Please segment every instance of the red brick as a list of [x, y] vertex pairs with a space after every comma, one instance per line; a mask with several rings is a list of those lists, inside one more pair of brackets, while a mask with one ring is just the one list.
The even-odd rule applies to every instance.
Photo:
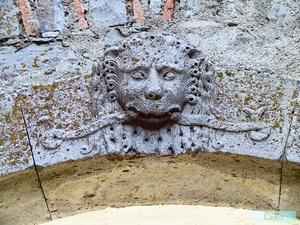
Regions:
[[145, 16], [143, 11], [142, 8], [140, 0], [133, 0], [133, 5], [134, 17], [136, 21], [136, 22], [141, 23], [143, 23], [145, 20]]
[[78, 15], [78, 19], [79, 27], [83, 29], [84, 29], [88, 28], [88, 24], [84, 16], [85, 12], [84, 14], [84, 7], [81, 1], [82, 0], [73, 0], [73, 6]]
[[174, 12], [175, 6], [175, 0], [166, 0], [165, 10], [163, 16], [164, 19], [167, 20], [171, 20]]
[[31, 6], [28, 0], [18, 0], [18, 4], [21, 12], [22, 20], [26, 33], [30, 36], [36, 36], [38, 33], [38, 29], [36, 20], [34, 18], [32, 11]]

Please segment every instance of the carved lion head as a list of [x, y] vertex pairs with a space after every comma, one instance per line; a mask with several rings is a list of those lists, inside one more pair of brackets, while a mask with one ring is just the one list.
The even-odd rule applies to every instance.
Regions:
[[104, 53], [103, 60], [98, 66], [97, 70], [100, 78], [104, 80], [106, 87], [107, 97], [112, 104], [118, 104], [122, 110], [130, 115], [130, 119], [128, 123], [140, 126], [147, 129], [158, 129], [176, 120], [173, 114], [178, 112], [182, 112], [187, 105], [194, 106], [203, 104], [203, 100], [211, 96], [213, 91], [214, 73], [212, 66], [205, 58], [201, 51], [189, 44], [171, 35], [156, 34], [150, 33], [141, 33], [124, 40], [113, 46], [108, 47]]

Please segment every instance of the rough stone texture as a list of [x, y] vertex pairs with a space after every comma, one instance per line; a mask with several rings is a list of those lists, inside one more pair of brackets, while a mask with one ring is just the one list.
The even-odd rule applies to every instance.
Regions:
[[51, 44], [47, 45], [39, 45], [33, 44], [26, 48], [22, 49], [17, 52], [15, 47], [11, 46], [6, 46], [1, 48], [0, 60], [1, 76], [0, 76], [3, 82], [0, 86], [4, 89], [14, 89], [9, 85], [18, 83], [21, 86], [25, 86], [29, 87], [32, 83], [39, 83], [53, 81], [56, 77], [51, 76], [51, 74], [59, 74], [60, 77], [62, 77], [66, 74], [71, 73], [80, 67], [80, 65], [75, 65], [74, 61], [76, 61], [76, 56], [73, 51], [68, 48], [63, 48], [59, 43], [55, 44]]
[[[22, 103], [22, 99], [18, 98], [13, 92], [10, 96], [9, 94], [0, 92], [0, 132], [0, 173], [1, 175], [12, 172], [18, 171], [33, 166], [33, 162], [29, 145], [28, 138], [26, 133], [26, 129], [21, 112]], [[23, 97], [27, 99], [27, 96]]]
[[[91, 97], [87, 94], [74, 94], [80, 98], [79, 102], [87, 102], [91, 108], [81, 103], [81, 109], [88, 113], [93, 111], [95, 121], [87, 121], [90, 116], [85, 116], [84, 122], [77, 122], [81, 114], [73, 110], [69, 110], [68, 120], [64, 119], [69, 126], [67, 130], [58, 118], [68, 109], [61, 109], [52, 115], [48, 114], [55, 112], [53, 106], [57, 107], [59, 102], [51, 106], [48, 95], [44, 96], [51, 110], [47, 113], [37, 109], [35, 119], [28, 119], [36, 125], [41, 118], [47, 117], [46, 122], [52, 124], [58, 122], [56, 126], [47, 125], [44, 129], [37, 126], [37, 130], [42, 134], [30, 136], [35, 144], [34, 148], [38, 153], [38, 164], [43, 166], [70, 159], [80, 158], [80, 151], [83, 155], [106, 154], [125, 154], [134, 155], [138, 153], [151, 154], [179, 154], [191, 151], [219, 151], [237, 153], [273, 159], [280, 159], [284, 154], [291, 121], [291, 115], [298, 97], [296, 82], [278, 77], [275, 81], [275, 74], [258, 71], [244, 70], [215, 72], [200, 51], [172, 36], [152, 33], [137, 35], [113, 46], [105, 51], [104, 57], [94, 69], [91, 85], [81, 80], [82, 85], [90, 89]], [[65, 88], [61, 90], [53, 91], [61, 101], [66, 100], [64, 92]], [[33, 100], [34, 104], [29, 104], [27, 109], [33, 108], [38, 102]], [[77, 107], [68, 100], [70, 108]], [[71, 126], [76, 122], [77, 126]]]
[[[300, 153], [300, 96], [298, 96], [295, 109], [293, 116], [292, 121], [290, 125], [290, 131], [287, 143], [287, 149], [285, 157], [287, 160], [292, 161], [298, 162], [299, 161]], [[299, 85], [300, 83], [298, 82], [298, 90], [300, 86]]]
[[300, 218], [300, 206], [299, 208], [300, 202], [300, 166], [287, 161], [285, 161], [283, 166], [282, 175], [282, 182], [280, 200], [280, 210], [288, 210], [292, 209], [296, 210], [298, 218], [299, 216]]
[[155, 15], [159, 15], [161, 13], [162, 1], [158, 0], [151, 0], [149, 4], [149, 7], [154, 14]]
[[127, 22], [126, 9], [124, 0], [91, 0], [90, 3], [90, 9], [93, 21], [94, 22], [96, 26], [104, 27], [109, 26], [113, 26], [117, 25], [124, 24]]
[[[110, 207], [121, 207], [135, 205], [180, 204], [189, 204], [223, 206], [257, 210], [272, 210], [277, 209], [278, 203], [280, 172], [280, 162], [231, 154], [220, 154], [203, 153], [194, 155], [166, 156], [149, 156], [127, 160], [119, 156], [99, 157], [63, 163], [55, 166], [38, 169], [48, 202], [52, 218], [56, 219], [91, 210], [95, 210]], [[26, 211], [17, 218], [12, 210], [8, 213], [12, 219], [19, 219], [13, 225], [21, 224], [19, 218], [26, 217], [26, 221], [38, 222], [40, 218], [32, 216]], [[24, 203], [22, 198], [17, 205], [6, 201], [0, 201], [0, 209], [8, 206], [12, 209]], [[10, 175], [6, 178], [10, 181], [11, 187], [18, 179], [26, 177], [22, 171], [18, 176]], [[6, 187], [4, 194], [0, 185], [0, 196], [15, 196], [13, 187], [8, 193]], [[18, 189], [22, 189], [22, 182], [17, 182]], [[32, 202], [27, 202], [27, 208], [31, 208]], [[32, 191], [33, 200], [37, 193]], [[41, 206], [41, 211], [45, 209]], [[37, 209], [36, 213], [41, 212]]]
[[[226, 120], [234, 121], [243, 120], [257, 122], [261, 120], [272, 126], [271, 133], [269, 137], [262, 141], [255, 141], [255, 137], [260, 134], [255, 135], [251, 140], [244, 134], [231, 134], [220, 132], [216, 132], [213, 140], [212, 147], [215, 151], [228, 151], [234, 153], [243, 153], [249, 155], [273, 159], [279, 159], [284, 155], [293, 112], [296, 106], [298, 95], [297, 82], [292, 79], [284, 79], [275, 75], [270, 73], [247, 70], [235, 71], [228, 71], [219, 72], [217, 76], [217, 82], [220, 87], [214, 106], [216, 110], [215, 115], [221, 120]], [[299, 161], [295, 157], [294, 161]]]
[[[271, 127], [271, 134], [266, 140], [252, 141], [263, 136], [265, 132], [221, 132], [217, 129], [201, 128], [210, 135], [191, 136], [201, 142], [210, 144], [203, 149], [209, 151], [225, 151], [280, 160], [282, 155], [291, 161], [300, 162], [298, 140], [299, 105], [297, 101], [299, 94], [298, 81], [300, 77], [299, 32], [299, 4], [295, 1], [289, 0], [284, 2], [276, 1], [184, 1], [180, 4], [176, 3], [172, 21], [168, 22], [162, 19], [160, 15], [152, 15], [159, 1], [150, 1], [151, 14], [145, 9], [144, 24], [137, 24], [130, 20], [133, 16], [131, 2], [120, 2], [119, 8], [114, 4], [113, 13], [108, 13], [111, 8], [102, 6], [102, 1], [76, 1], [46, 1], [40, 4], [51, 13], [44, 25], [40, 24], [38, 6], [35, 2], [24, 0], [17, 0], [20, 11], [20, 35], [3, 41], [0, 48], [0, 86], [2, 95], [1, 114], [13, 115], [13, 105], [16, 105], [15, 111], [19, 112], [22, 105], [36, 156], [40, 165], [47, 165], [65, 160], [79, 158], [97, 154], [104, 148], [100, 141], [96, 150], [84, 155], [80, 153], [82, 145], [72, 144], [72, 154], [66, 154], [70, 141], [63, 142], [61, 154], [58, 150], [45, 150], [39, 144], [38, 133], [58, 127], [60, 122], [66, 131], [77, 130], [70, 124], [87, 125], [100, 118], [95, 111], [94, 97], [95, 87], [90, 84], [93, 64], [101, 62], [105, 43], [113, 45], [118, 40], [132, 36], [136, 33], [145, 32], [161, 33], [165, 31], [172, 33], [180, 40], [187, 41], [202, 51], [208, 60], [213, 62], [216, 73], [216, 95], [213, 101], [205, 106], [212, 106], [211, 112], [218, 121], [224, 123], [262, 123]], [[10, 123], [1, 119], [1, 126], [14, 130], [23, 129], [22, 134], [26, 133], [19, 118]], [[0, 168], [1, 174], [15, 171], [16, 167], [11, 167], [9, 157], [0, 157], [1, 164], [6, 166]], [[3, 154], [7, 156], [12, 149], [22, 155], [21, 145], [17, 144], [8, 148], [1, 144]], [[139, 133], [140, 143], [149, 136], [152, 142], [152, 133]], [[117, 25], [116, 18], [130, 23], [112, 28], [107, 27]], [[18, 169], [24, 169], [31, 165], [32, 158], [28, 158], [28, 164], [21, 164]], [[168, 141], [168, 132], [162, 130], [163, 139]], [[142, 150], [146, 153], [152, 152], [155, 147], [155, 143], [151, 148]], [[167, 9], [166, 4], [161, 3], [161, 14]], [[111, 17], [116, 11], [121, 13], [122, 17]], [[86, 139], [80, 139], [80, 143], [86, 143], [94, 134]], [[110, 127], [105, 139], [110, 140]], [[141, 1], [142, 6], [148, 8], [147, 2]], [[110, 148], [118, 152], [119, 145]], [[65, 93], [63, 89], [72, 90], [72, 93]], [[19, 140], [25, 147], [25, 138]], [[6, 5], [10, 7], [12, 2], [5, 1]], [[49, 32], [41, 33], [41, 27]], [[183, 131], [188, 136], [190, 129]], [[147, 145], [140, 144], [139, 150]], [[56, 21], [63, 21], [64, 27]], [[113, 132], [120, 132], [117, 126]], [[9, 18], [14, 18], [14, 14], [9, 14]], [[50, 160], [41, 162], [44, 157]], [[186, 145], [183, 152], [190, 148]], [[84, 113], [90, 115], [83, 118]], [[194, 143], [187, 140], [188, 145]], [[48, 106], [48, 111], [42, 108]], [[18, 22], [12, 26], [17, 27]], [[51, 15], [56, 17], [51, 20]], [[186, 122], [191, 124], [191, 119]], [[59, 35], [53, 32], [59, 31]], [[87, 23], [81, 22], [86, 19]]]
[[[3, 116], [2, 131], [4, 135], [6, 144], [2, 148], [3, 157], [0, 158], [1, 164], [1, 173], [23, 169], [31, 166], [32, 160], [30, 156], [25, 127], [20, 112], [21, 108], [23, 109], [27, 123], [27, 128], [30, 135], [37, 136], [37, 133], [41, 133], [43, 125], [51, 127], [47, 122], [59, 121], [52, 118], [60, 118], [60, 126], [64, 127], [69, 127], [77, 123], [76, 128], [81, 125], [76, 122], [80, 118], [79, 113], [89, 115], [88, 110], [85, 110], [80, 99], [85, 96], [84, 101], [90, 101], [87, 95], [82, 96], [80, 88], [85, 89], [88, 85], [86, 81], [79, 77], [83, 74], [87, 75], [91, 73], [87, 68], [83, 68], [81, 64], [84, 58], [69, 48], [65, 48], [58, 44], [52, 44], [39, 46], [34, 44], [15, 53], [16, 47], [10, 47], [2, 48], [1, 60], [0, 67], [3, 72], [1, 77], [4, 81], [1, 85], [2, 90], [1, 109]], [[11, 162], [16, 157], [12, 154], [26, 154], [28, 163], [23, 163], [24, 159], [12, 167]], [[77, 151], [74, 155], [62, 156], [60, 160], [64, 158], [68, 160], [74, 158], [81, 151]], [[40, 163], [39, 152], [36, 147], [33, 150], [38, 163]], [[48, 156], [48, 162], [58, 162], [56, 160]], [[74, 106], [66, 105], [66, 100], [70, 103], [74, 100]], [[35, 142], [36, 138], [32, 138], [32, 144], [35, 146]], [[69, 115], [73, 115], [67, 120], [65, 117]], [[15, 137], [11, 139], [9, 135], [14, 135]], [[16, 86], [18, 91], [14, 91]], [[41, 127], [41, 131], [36, 129]], [[64, 61], [60, 61], [63, 57]], [[56, 106], [59, 110], [55, 110]], [[78, 112], [77, 116], [74, 112]]]
[[64, 27], [64, 13], [62, 4], [61, 0], [42, 0], [44, 1], [39, 1], [37, 5], [37, 15], [39, 20], [40, 28], [40, 32], [42, 33], [54, 31], [62, 31]]
[[0, 217], [1, 225], [12, 225], [10, 224], [18, 225], [30, 225], [45, 222], [50, 220], [50, 215], [45, 204], [45, 200], [40, 188], [36, 173], [34, 170], [23, 171], [21, 174], [14, 174], [10, 176], [6, 176], [0, 177]]
[[47, 166], [63, 161], [79, 159], [85, 156], [90, 156], [92, 152], [88, 145], [93, 142], [92, 138], [76, 141], [67, 145], [60, 149], [52, 149], [44, 151], [41, 145], [41, 137], [49, 128], [53, 128], [67, 130], [75, 130], [80, 128], [91, 122], [91, 99], [86, 84], [88, 78], [75, 78], [56, 82], [51, 85], [33, 85], [29, 93], [25, 94], [32, 96], [24, 105], [24, 112], [26, 115], [26, 119], [28, 122], [28, 128], [33, 149], [36, 165]]
[[14, 37], [19, 35], [19, 25], [17, 17], [17, 9], [14, 4], [13, 0], [3, 0], [1, 1], [0, 10], [0, 40], [3, 39]]

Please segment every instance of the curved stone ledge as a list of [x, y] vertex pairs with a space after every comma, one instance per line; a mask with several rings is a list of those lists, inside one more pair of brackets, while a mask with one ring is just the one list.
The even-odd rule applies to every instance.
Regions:
[[[300, 170], [299, 165], [291, 163], [285, 166], [281, 184], [281, 163], [275, 161], [231, 154], [226, 154], [198, 153], [200, 154], [160, 157], [156, 156], [127, 159], [113, 155], [106, 157], [97, 157], [69, 162], [45, 168], [38, 168], [43, 189], [49, 208], [52, 219], [60, 218], [79, 213], [111, 207], [120, 207], [138, 205], [176, 204], [208, 205], [212, 206], [241, 208], [256, 210], [299, 210], [299, 175]], [[45, 222], [50, 220], [45, 201], [33, 170], [28, 170], [6, 176], [0, 178], [0, 215], [2, 224], [29, 224]]]

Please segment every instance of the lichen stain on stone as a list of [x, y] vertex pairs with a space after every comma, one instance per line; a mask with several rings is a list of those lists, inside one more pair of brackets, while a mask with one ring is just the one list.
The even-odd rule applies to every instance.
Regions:
[[56, 89], [57, 89], [58, 85], [57, 83], [54, 83], [50, 85], [36, 85], [32, 87], [33, 90], [38, 92], [39, 91], [47, 91], [52, 94], [53, 94]]
[[2, 159], [2, 163], [4, 163], [9, 166], [14, 167], [18, 167], [27, 166], [29, 162], [30, 157], [29, 146], [26, 133], [22, 115], [20, 111], [24, 101], [25, 101], [29, 98], [26, 96], [17, 96], [10, 112], [4, 116], [5, 122], [5, 134], [3, 134], [3, 138], [0, 139], [0, 143], [3, 147], [4, 159]]
[[292, 99], [297, 99], [299, 94], [298, 90], [293, 90]]
[[20, 163], [19, 159], [20, 157], [20, 153], [18, 152], [9, 152], [8, 157], [9, 164], [13, 166]]
[[38, 57], [36, 57], [33, 59], [32, 66], [34, 68], [39, 68], [40, 66], [38, 64]]
[[[90, 119], [89, 110], [81, 110], [85, 103], [89, 95], [87, 89], [83, 84], [87, 82], [87, 79], [78, 77], [65, 81], [60, 81], [47, 85], [36, 85], [32, 87], [29, 100], [27, 102], [24, 110], [30, 124], [34, 124], [34, 128], [30, 132], [33, 138], [37, 139], [39, 133], [53, 125], [57, 129], [75, 130], [79, 128], [88, 120]], [[47, 117], [47, 119], [40, 120], [41, 117]], [[36, 145], [39, 146], [39, 141]]]
[[42, 63], [47, 64], [50, 62], [48, 61], [50, 60], [46, 59], [42, 61]]
[[244, 104], [247, 105], [249, 104], [249, 102], [254, 100], [253, 96], [249, 95], [245, 97], [244, 100]]
[[272, 126], [276, 129], [280, 129], [281, 128], [281, 124], [280, 121], [275, 121], [274, 125]]
[[221, 80], [224, 78], [224, 74], [222, 72], [218, 72], [217, 75], [217, 77]]
[[235, 72], [231, 71], [226, 71], [225, 73], [227, 76], [232, 78], [235, 77], [236, 73], [235, 75]]

